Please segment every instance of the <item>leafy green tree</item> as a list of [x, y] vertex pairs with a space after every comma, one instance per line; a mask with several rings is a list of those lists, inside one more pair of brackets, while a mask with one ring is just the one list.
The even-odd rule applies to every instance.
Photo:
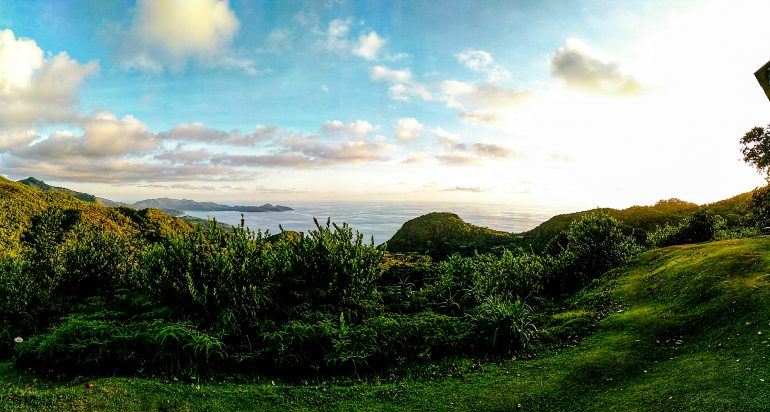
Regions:
[[759, 172], [765, 174], [765, 178], [770, 184], [770, 125], [763, 127], [755, 127], [750, 130], [740, 139], [741, 151], [743, 155], [743, 160], [757, 168]]

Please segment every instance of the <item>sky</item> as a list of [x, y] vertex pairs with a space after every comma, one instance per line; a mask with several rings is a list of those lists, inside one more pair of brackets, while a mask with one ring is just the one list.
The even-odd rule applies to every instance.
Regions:
[[360, 201], [431, 201], [575, 209], [600, 206], [623, 207], [675, 197], [699, 203], [714, 202], [751, 189], [764, 182], [757, 172], [742, 162], [737, 141], [750, 128], [770, 122], [770, 104], [752, 74], [770, 58], [770, 1], [351, 1], [140, 0], [136, 1], [0, 1], [0, 174], [14, 180], [30, 176], [122, 202], [162, 196], [234, 203]]

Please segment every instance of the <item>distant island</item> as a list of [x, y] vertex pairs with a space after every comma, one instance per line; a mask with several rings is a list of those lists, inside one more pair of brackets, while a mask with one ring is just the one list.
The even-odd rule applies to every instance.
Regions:
[[224, 211], [247, 212], [278, 212], [292, 210], [290, 207], [279, 205], [264, 204], [260, 206], [232, 206], [219, 204], [211, 202], [199, 202], [186, 199], [158, 198], [154, 199], [149, 199], [136, 202], [129, 206], [139, 209], [151, 208], [190, 211]]
[[219, 211], [250, 212], [278, 212], [294, 210], [288, 206], [278, 205], [274, 205], [267, 203], [260, 206], [234, 206], [226, 205], [210, 202], [201, 202], [185, 199], [159, 198], [141, 200], [132, 204], [122, 203], [99, 197], [90, 194], [78, 192], [66, 188], [53, 186], [33, 177], [29, 177], [17, 182], [19, 183], [45, 191], [55, 190], [64, 192], [84, 201], [95, 203], [110, 207], [118, 207], [123, 206], [138, 209], [146, 209], [148, 208], [159, 209], [173, 216], [181, 216], [185, 215], [185, 211], [208, 211], [212, 212]]

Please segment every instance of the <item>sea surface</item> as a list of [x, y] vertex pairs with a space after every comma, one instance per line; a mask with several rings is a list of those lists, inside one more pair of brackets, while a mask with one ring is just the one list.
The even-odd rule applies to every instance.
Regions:
[[[338, 203], [297, 203], [288, 204], [295, 210], [282, 212], [261, 212], [243, 213], [245, 224], [253, 230], [268, 230], [272, 234], [280, 232], [279, 225], [288, 230], [305, 232], [314, 228], [313, 217], [317, 218], [320, 224], [325, 224], [327, 218], [338, 224], [345, 222], [358, 231], [364, 234], [367, 243], [372, 236], [377, 245], [391, 238], [406, 221], [433, 211], [454, 212], [467, 222], [476, 225], [509, 232], [522, 232], [533, 228], [559, 212], [543, 210], [535, 208], [524, 208], [507, 205], [478, 205], [435, 203], [364, 203], [340, 202]], [[242, 212], [223, 212], [185, 211], [189, 215], [201, 218], [215, 218], [217, 221], [233, 225], [239, 225]]]

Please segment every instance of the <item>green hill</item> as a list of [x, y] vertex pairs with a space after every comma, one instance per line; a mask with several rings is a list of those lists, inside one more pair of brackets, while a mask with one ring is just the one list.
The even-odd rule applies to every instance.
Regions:
[[[666, 224], [674, 224], [679, 222], [691, 213], [701, 209], [708, 210], [715, 214], [723, 217], [731, 224], [736, 224], [745, 213], [745, 205], [754, 192], [747, 192], [724, 200], [709, 204], [699, 205], [677, 199], [662, 200], [651, 206], [634, 206], [624, 209], [602, 208], [598, 209], [612, 216], [631, 229], [637, 229], [645, 231], [651, 231]], [[574, 220], [596, 210], [589, 210], [574, 213], [557, 215], [544, 222], [533, 229], [523, 233], [524, 243], [532, 245], [536, 250], [545, 246], [547, 242], [568, 226]]]
[[97, 203], [97, 198], [90, 194], [74, 191], [66, 188], [53, 186], [49, 185], [46, 183], [33, 177], [29, 177], [17, 182], [30, 187], [33, 187], [45, 192], [54, 190], [63, 192], [81, 200], [92, 203]]
[[291, 410], [326, 409], [335, 410], [635, 410], [765, 410], [770, 400], [770, 364], [767, 360], [770, 311], [770, 237], [753, 238], [665, 248], [642, 253], [624, 268], [615, 270], [578, 295], [566, 311], [553, 316], [553, 325], [549, 331], [603, 313], [611, 313], [595, 325], [591, 335], [568, 346], [544, 351], [531, 360], [515, 360], [483, 366], [459, 365], [455, 377], [430, 380], [408, 379], [388, 383], [364, 382], [340, 386], [333, 383], [293, 384], [278, 381], [218, 382], [178, 382], [138, 378], [97, 378], [90, 389], [81, 381], [52, 382], [14, 371], [9, 364], [0, 365], [0, 381], [8, 383], [0, 389], [0, 408], [56, 410], [66, 409]]
[[[33, 178], [25, 179], [26, 183], [16, 182], [0, 177], [0, 256], [19, 253], [21, 234], [31, 226], [33, 220], [48, 208], [59, 208], [78, 212], [78, 220], [97, 225], [105, 229], [118, 232], [135, 231], [144, 235], [170, 231], [189, 230], [190, 226], [181, 220], [170, 216], [158, 210], [150, 209], [138, 211], [122, 207], [114, 208], [103, 206], [87, 199], [89, 195], [71, 191], [67, 189], [53, 187]], [[75, 196], [77, 194], [85, 196]]]
[[[668, 223], [676, 223], [692, 212], [698, 209], [698, 205], [677, 199], [661, 200], [653, 206], [633, 206], [623, 210], [608, 208], [598, 209], [618, 219], [622, 223], [633, 229], [640, 229], [646, 231], [654, 230], [658, 226], [662, 226]], [[578, 218], [594, 211], [590, 210], [573, 213], [557, 215], [544, 222], [533, 229], [522, 234], [526, 243], [530, 244], [537, 249], [544, 247], [547, 242], [563, 230], [573, 221]]]
[[473, 225], [465, 222], [457, 215], [452, 213], [434, 212], [407, 221], [387, 243], [387, 250], [391, 252], [400, 253], [414, 252], [428, 255], [434, 258], [442, 258], [455, 252], [468, 254], [476, 250], [483, 252], [505, 247], [513, 247], [519, 242], [516, 235]]

